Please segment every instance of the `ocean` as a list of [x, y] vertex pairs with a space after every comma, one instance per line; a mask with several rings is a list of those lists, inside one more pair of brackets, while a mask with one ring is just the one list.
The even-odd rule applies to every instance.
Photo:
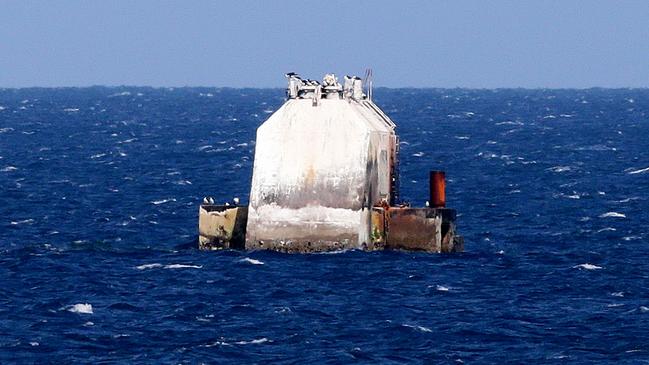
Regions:
[[427, 199], [428, 170], [447, 171], [447, 205], [458, 210], [458, 229], [465, 238], [465, 253], [444, 255], [410, 252], [341, 252], [308, 255], [234, 251], [204, 252], [196, 250], [198, 206], [205, 195], [225, 202], [235, 197], [248, 201], [256, 129], [284, 100], [283, 89], [95, 87], [0, 89], [0, 363], [450, 363], [598, 363], [637, 364], [649, 361], [649, 89], [529, 90], [375, 89], [374, 100], [397, 124], [401, 142], [401, 198], [421, 207]]

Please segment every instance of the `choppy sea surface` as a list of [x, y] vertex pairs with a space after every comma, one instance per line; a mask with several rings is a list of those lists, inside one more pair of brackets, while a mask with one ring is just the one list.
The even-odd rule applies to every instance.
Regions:
[[247, 201], [255, 142], [255, 130], [283, 101], [283, 91], [254, 89], [97, 87], [76, 89], [0, 89], [0, 363], [516, 363], [596, 363], [636, 364], [649, 361], [649, 89], [546, 90], [376, 89], [375, 100], [397, 123], [401, 141], [401, 198], [421, 206], [427, 198], [427, 170], [446, 170], [448, 205], [458, 210], [459, 228], [466, 241], [466, 253], [449, 255], [402, 252], [342, 252], [331, 254], [290, 255], [268, 252], [196, 251], [198, 205], [205, 195], [226, 201], [236, 196]]

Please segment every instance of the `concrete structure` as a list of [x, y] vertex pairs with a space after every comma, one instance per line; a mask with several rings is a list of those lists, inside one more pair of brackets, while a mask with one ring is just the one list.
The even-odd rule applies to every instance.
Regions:
[[455, 212], [441, 207], [416, 209], [398, 206], [398, 138], [395, 133], [395, 124], [366, 96], [361, 78], [346, 76], [342, 86], [332, 74], [325, 75], [322, 83], [310, 80], [303, 80], [295, 74], [288, 74], [287, 102], [258, 128], [252, 182], [248, 208], [219, 207], [209, 204], [201, 205], [199, 217], [200, 247], [205, 248], [234, 248], [241, 245], [241, 236], [245, 236], [245, 249], [270, 249], [288, 252], [307, 252], [343, 249], [378, 249], [389, 248], [426, 250], [435, 252], [452, 251], [460, 247], [455, 235]]

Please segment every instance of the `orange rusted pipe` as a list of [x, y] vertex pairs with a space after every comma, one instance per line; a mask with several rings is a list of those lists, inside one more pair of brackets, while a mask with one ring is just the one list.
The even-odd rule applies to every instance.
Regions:
[[445, 190], [445, 171], [430, 171], [430, 176], [429, 180], [430, 186], [430, 206], [436, 208], [440, 208], [445, 207], [446, 203]]

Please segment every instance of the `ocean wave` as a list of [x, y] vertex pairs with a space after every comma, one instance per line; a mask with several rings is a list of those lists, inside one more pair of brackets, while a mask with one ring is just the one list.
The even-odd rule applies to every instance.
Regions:
[[641, 169], [640, 169], [627, 172], [629, 174], [639, 174], [647, 172], [649, 172], [649, 167]]
[[26, 220], [16, 221], [10, 221], [11, 225], [12, 225], [30, 224], [34, 222], [34, 219], [24, 219]]
[[255, 265], [264, 265], [265, 263], [261, 261], [254, 259], [252, 259], [247, 257], [240, 260], [238, 261], [240, 262], [244, 262], [249, 263]]
[[436, 285], [435, 288], [438, 291], [447, 292], [451, 289], [448, 287], [440, 285]]
[[143, 270], [160, 268], [167, 269], [200, 269], [204, 266], [200, 265], [184, 264], [169, 264], [165, 265], [158, 263], [153, 263], [149, 264], [145, 264], [134, 267], [139, 270]]
[[84, 314], [93, 314], [93, 308], [91, 304], [87, 303], [76, 303], [78, 304], [71, 305], [64, 308], [66, 310], [73, 313]]
[[588, 263], [583, 263], [585, 264], [581, 264], [573, 266], [573, 268], [583, 269], [588, 270], [596, 270], [603, 269], [603, 267]]
[[545, 170], [551, 171], [557, 173], [572, 171], [572, 167], [570, 166], [554, 166]]
[[264, 337], [264, 338], [249, 340], [251, 341], [240, 341], [234, 342], [234, 344], [241, 345], [256, 344], [260, 344], [272, 342], [272, 340], [268, 340], [270, 339]]
[[180, 264], [170, 264], [164, 266], [164, 269], [186, 269], [190, 268], [195, 269], [200, 269], [204, 266], [200, 265]]
[[433, 332], [430, 328], [418, 325], [403, 324], [402, 326], [404, 327], [411, 328], [417, 331], [424, 333], [429, 333]]
[[609, 212], [602, 214], [598, 217], [603, 218], [626, 218], [626, 215], [622, 213], [616, 212]]
[[167, 199], [163, 199], [159, 200], [151, 201], [152, 204], [157, 205], [164, 204], [170, 202], [176, 202], [176, 199], [174, 198], [169, 198]]

